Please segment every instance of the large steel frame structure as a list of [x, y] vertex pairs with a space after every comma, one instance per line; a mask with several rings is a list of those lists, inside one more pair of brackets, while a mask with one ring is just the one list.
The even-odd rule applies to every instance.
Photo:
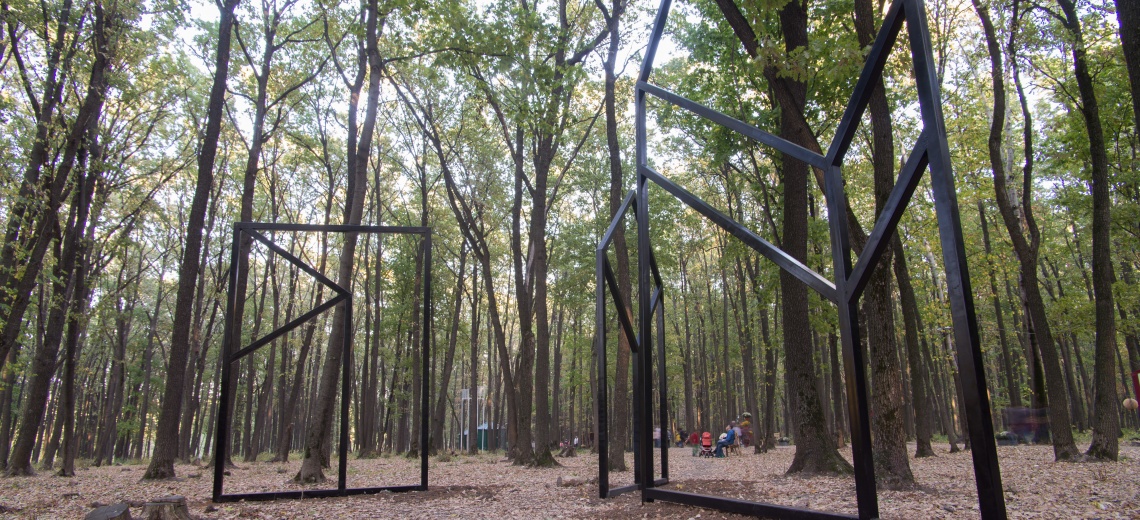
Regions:
[[[744, 514], [798, 519], [878, 518], [879, 510], [872, 455], [864, 358], [859, 345], [858, 301], [881, 258], [925, 170], [929, 168], [947, 280], [959, 374], [961, 378], [981, 517], [1002, 520], [1006, 515], [978, 331], [936, 73], [923, 0], [892, 0], [826, 156], [648, 83], [672, 0], [661, 0], [636, 86], [636, 144], [637, 184], [616, 216], [597, 251], [596, 281], [597, 287], [596, 337], [599, 361], [599, 495], [604, 498], [638, 488], [644, 501], [662, 500]], [[858, 511], [856, 516], [665, 489], [667, 482], [644, 477], [654, 471], [651, 438], [653, 402], [652, 357], [644, 347], [653, 344], [653, 313], [657, 313], [660, 384], [660, 428], [666, 430], [663, 305], [662, 286], [649, 236], [648, 185], [651, 181], [837, 305], [839, 312]], [[823, 171], [835, 278], [834, 283], [650, 167], [647, 161], [646, 105], [648, 95], [721, 125]], [[905, 21], [923, 128], [857, 262], [852, 263], [842, 165], [875, 84], [882, 78], [884, 66]], [[609, 490], [604, 430], [608, 421], [605, 408], [605, 283], [611, 287], [621, 329], [634, 349], [634, 415], [635, 487]], [[630, 207], [635, 208], [637, 227], [638, 292], [636, 333], [605, 255], [613, 231]], [[667, 460], [662, 450], [662, 468], [667, 478]]]
[[[341, 365], [339, 459], [339, 469], [336, 489], [323, 489], [223, 494], [226, 440], [230, 432], [230, 419], [226, 406], [219, 406], [214, 441], [213, 502], [222, 502], [327, 497], [378, 493], [384, 491], [400, 492], [428, 490], [428, 435], [430, 344], [432, 316], [431, 285], [432, 231], [430, 227], [395, 226], [329, 225], [236, 222], [233, 226], [233, 236], [222, 356], [228, 361], [223, 364], [219, 403], [229, 402], [232, 385], [232, 365], [251, 353], [339, 304], [345, 305], [346, 314]], [[265, 236], [262, 231], [420, 235], [424, 260], [421, 292], [422, 310], [422, 372], [420, 432], [420, 484], [353, 488], [346, 488], [349, 436], [349, 400], [351, 396], [352, 358], [352, 295], [350, 290], [333, 281]], [[311, 310], [239, 349], [233, 343], [234, 329], [241, 326], [233, 321], [236, 305], [237, 268], [242, 235], [247, 235], [333, 291], [334, 296]]]

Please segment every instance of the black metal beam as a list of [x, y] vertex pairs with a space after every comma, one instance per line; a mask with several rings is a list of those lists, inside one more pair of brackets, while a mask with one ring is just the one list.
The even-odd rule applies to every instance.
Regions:
[[403, 485], [401, 486], [373, 487], [359, 488], [307, 490], [248, 493], [236, 493], [223, 495], [215, 499], [214, 502], [264, 501], [284, 499], [325, 498], [370, 494], [375, 494], [383, 492], [397, 492], [424, 491], [420, 485]]
[[692, 113], [721, 125], [755, 141], [773, 148], [781, 152], [818, 168], [826, 168], [826, 160], [823, 156], [768, 132], [743, 122], [732, 117], [646, 82], [641, 81], [636, 84], [636, 88]]
[[620, 225], [624, 217], [631, 206], [634, 202], [636, 193], [635, 190], [630, 190], [621, 204], [614, 217], [608, 226], [604, 234], [602, 239], [596, 249], [596, 251], [602, 251], [606, 250], [613, 239], [614, 234], [618, 225]]
[[609, 487], [608, 425], [609, 421], [607, 405], [608, 401], [608, 380], [606, 372], [607, 365], [606, 350], [606, 283], [604, 279], [606, 266], [606, 252], [603, 248], [596, 251], [595, 272], [595, 329], [594, 340], [597, 380], [597, 394], [594, 399], [597, 404], [597, 439], [594, 440], [598, 449], [599, 467], [598, 481], [600, 498], [609, 498], [611, 491]]
[[795, 520], [854, 520], [860, 518], [853, 515], [825, 512], [767, 503], [750, 501], [702, 494], [690, 493], [661, 488], [644, 489], [643, 494], [649, 495], [651, 498], [675, 503], [719, 510], [732, 513], [762, 517]]
[[924, 5], [921, 0], [907, 0], [906, 13], [914, 73], [924, 128], [933, 131], [938, 137], [928, 146], [929, 164], [949, 296], [958, 366], [965, 400], [964, 406], [971, 443], [973, 463], [981, 516], [986, 519], [1003, 519], [1007, 516], [994, 435], [977, 323], [954, 181], [942, 111], [939, 83], [932, 50]]
[[821, 294], [824, 298], [834, 302], [838, 300], [838, 295], [832, 283], [801, 262], [710, 205], [706, 202], [649, 167], [643, 165], [639, 170], [641, 174], [660, 186], [679, 200], [703, 215], [711, 221], [797, 278]]
[[292, 330], [343, 301], [347, 300], [349, 297], [343, 294], [339, 294], [311, 310], [254, 341], [249, 345], [232, 354], [230, 358], [230, 362], [237, 361]]
[[603, 257], [603, 263], [605, 280], [610, 289], [612, 299], [617, 310], [618, 318], [622, 330], [630, 343], [631, 351], [636, 354], [640, 349], [640, 337], [634, 331], [633, 326], [630, 320], [630, 314], [621, 298], [620, 289], [615, 276], [608, 262], [608, 258]]
[[[841, 341], [843, 352], [848, 411], [856, 489], [856, 495], [860, 518], [869, 519], [879, 517], [871, 438], [866, 383], [865, 361], [861, 346], [858, 311], [858, 303], [846, 297], [837, 302]], [[836, 275], [837, 289], [841, 294], [851, 294], [848, 287], [851, 270], [851, 249], [847, 216], [847, 202], [839, 167], [834, 165], [825, 171], [825, 188], [832, 244], [833, 269]]]
[[302, 260], [293, 255], [266, 237], [255, 228], [244, 226], [239, 226], [235, 224], [235, 229], [245, 233], [263, 244], [273, 252], [285, 259], [324, 285], [340, 295], [348, 295], [348, 291]]
[[848, 279], [849, 283], [846, 293], [846, 299], [851, 302], [856, 301], [862, 293], [870, 279], [872, 267], [878, 265], [883, 254], [891, 242], [899, 221], [904, 213], [928, 163], [927, 146], [927, 133], [924, 131], [910, 154], [888, 199], [873, 228], [866, 244]]
[[[650, 319], [657, 313], [662, 432], [666, 425], [664, 330], [661, 280], [649, 241], [648, 196], [647, 181], [652, 181], [838, 305], [840, 317], [856, 483], [857, 516], [824, 512], [654, 488], [660, 482], [635, 476], [645, 502], [657, 499], [744, 514], [809, 519], [852, 518], [871, 519], [879, 516], [870, 433], [865, 367], [860, 341], [858, 301], [871, 274], [880, 261], [925, 169], [929, 165], [949, 290], [959, 368], [963, 383], [980, 509], [984, 519], [1004, 519], [1006, 515], [972, 297], [941, 103], [923, 0], [893, 0], [871, 49], [825, 158], [755, 127], [648, 83], [671, 3], [663, 0], [657, 13], [635, 91], [636, 201], [639, 291], [638, 342], [653, 343]], [[824, 170], [835, 279], [833, 284], [648, 166], [646, 115], [647, 93]], [[841, 167], [863, 114], [905, 21], [907, 28], [924, 129], [868, 239], [857, 264], [853, 266]], [[635, 475], [650, 475], [653, 467], [652, 450], [647, 449], [652, 407], [652, 358], [648, 355], [634, 361]], [[603, 250], [612, 238], [609, 231], [599, 249], [596, 268], [599, 369], [603, 373], [600, 398], [606, 399], [604, 379], [605, 259]], [[600, 496], [607, 497], [633, 490], [633, 486], [611, 490], [603, 477]], [[606, 424], [605, 403], [600, 404], [599, 424]], [[662, 449], [663, 471], [667, 476], [667, 450]], [[601, 456], [601, 476], [606, 477], [605, 455]], [[649, 288], [651, 274], [657, 286], [651, 295]]]

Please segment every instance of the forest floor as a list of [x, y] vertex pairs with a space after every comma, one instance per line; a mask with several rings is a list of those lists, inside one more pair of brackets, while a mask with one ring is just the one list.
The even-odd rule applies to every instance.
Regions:
[[[0, 478], [0, 518], [83, 518], [94, 506], [130, 502], [132, 515], [140, 515], [143, 501], [173, 494], [186, 496], [191, 514], [199, 518], [521, 518], [739, 518], [720, 512], [665, 503], [641, 504], [637, 492], [606, 500], [597, 499], [597, 457], [580, 452], [578, 457], [559, 458], [560, 468], [538, 469], [512, 466], [501, 454], [459, 455], [445, 462], [431, 458], [429, 488], [427, 492], [390, 493], [338, 498], [211, 504], [211, 469], [189, 465], [177, 465], [177, 481], [139, 482], [145, 466], [80, 467], [74, 479], [62, 479], [45, 471], [34, 477]], [[1122, 446], [1118, 463], [1054, 463], [1050, 446], [998, 447], [1008, 512], [1011, 518], [1140, 518], [1140, 447]], [[672, 489], [845, 513], [856, 513], [853, 478], [784, 477], [795, 447], [782, 447], [766, 454], [745, 453], [724, 459], [692, 458], [689, 447], [670, 449], [669, 465]], [[970, 452], [949, 453], [945, 444], [936, 445], [937, 458], [910, 459], [918, 484], [914, 490], [879, 492], [879, 504], [883, 518], [927, 519], [978, 518]], [[226, 478], [226, 493], [300, 489], [289, 481], [300, 466], [296, 460], [284, 465], [270, 462], [240, 463]], [[418, 483], [418, 459], [382, 458], [349, 461], [348, 487], [386, 486]], [[611, 473], [612, 487], [632, 483], [632, 471]], [[323, 487], [335, 487], [334, 479]]]

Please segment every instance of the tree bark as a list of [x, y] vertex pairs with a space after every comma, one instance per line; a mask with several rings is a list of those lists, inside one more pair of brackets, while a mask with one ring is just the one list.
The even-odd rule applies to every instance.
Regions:
[[[470, 348], [469, 413], [467, 450], [469, 454], [474, 455], [479, 452], [478, 431], [478, 418], [482, 403], [479, 391], [479, 337], [481, 293], [479, 287], [479, 279], [477, 266], [472, 265], [472, 278], [470, 295], [471, 321]], [[486, 433], [490, 434], [491, 429], [489, 426]]]
[[[780, 275], [782, 319], [789, 391], [795, 406], [796, 451], [788, 473], [815, 473], [848, 474], [853, 471], [851, 465], [838, 454], [833, 440], [827, 435], [823, 411], [814, 383], [815, 369], [810, 340], [805, 331], [810, 330], [807, 287], [788, 272], [782, 270]], [[784, 191], [782, 241], [784, 251], [801, 262], [806, 261], [807, 235], [807, 199], [808, 165], [785, 154], [782, 159]], [[794, 143], [804, 145], [811, 140], [810, 129], [795, 120], [806, 104], [806, 84], [788, 77], [778, 79], [792, 95], [794, 105], [780, 105], [780, 136]], [[790, 53], [807, 45], [807, 14], [803, 4], [791, 1], [780, 10], [779, 17], [786, 52]]]
[[914, 412], [916, 447], [915, 458], [927, 457], [935, 455], [931, 445], [932, 435], [932, 420], [929, 400], [926, 393], [927, 375], [922, 360], [919, 342], [918, 307], [900, 238], [896, 234], [893, 245], [897, 252], [894, 261], [895, 276], [899, 286], [899, 294], [904, 324], [904, 340], [907, 359], [911, 380], [911, 402]]
[[1092, 218], [1092, 265], [1095, 300], [1095, 326], [1096, 334], [1094, 390], [1094, 413], [1092, 442], [1086, 454], [1092, 459], [1117, 461], [1120, 431], [1115, 381], [1117, 344], [1116, 339], [1115, 306], [1113, 300], [1112, 286], [1115, 281], [1112, 262], [1110, 174], [1098, 104], [1091, 75], [1088, 66], [1081, 25], [1073, 0], [1057, 0], [1065, 16], [1064, 27], [1070, 32], [1074, 69], [1081, 101], [1080, 106], [1089, 139], [1091, 166]]
[[462, 307], [463, 293], [467, 254], [466, 242], [462, 242], [460, 247], [459, 264], [455, 289], [453, 295], [453, 309], [448, 337], [448, 347], [439, 381], [436, 404], [433, 414], [431, 438], [433, 452], [443, 448], [444, 437], [443, 433], [444, 427], [446, 407], [451, 398], [449, 389], [458, 337]]
[[1114, 0], [1116, 8], [1120, 38], [1131, 88], [1133, 109], [1137, 135], [1140, 135], [1140, 4], [1131, 0]]
[[[863, 309], [868, 327], [872, 391], [871, 433], [874, 446], [875, 475], [880, 485], [888, 489], [904, 488], [914, 485], [914, 477], [909, 467], [904, 426], [902, 371], [898, 361], [892, 298], [890, 265], [892, 261], [895, 240], [884, 252], [878, 267], [874, 269], [864, 295]], [[895, 184], [893, 133], [890, 108], [887, 100], [885, 87], [881, 78], [873, 86], [868, 106], [872, 129], [872, 159], [874, 175], [874, 191], [877, 215], [885, 209]], [[875, 40], [874, 6], [872, 0], [854, 0], [855, 28], [860, 46], [867, 49]]]

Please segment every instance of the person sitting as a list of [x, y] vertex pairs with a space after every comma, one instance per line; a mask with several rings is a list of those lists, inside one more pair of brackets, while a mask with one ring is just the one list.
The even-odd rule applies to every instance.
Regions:
[[721, 458], [725, 457], [724, 448], [735, 443], [736, 437], [735, 432], [731, 424], [726, 427], [725, 434], [722, 434], [720, 440], [718, 440], [714, 453], [716, 457]]
[[739, 425], [741, 430], [740, 441], [741, 446], [746, 447], [750, 447], [752, 443], [751, 415], [748, 411], [742, 414], [743, 419]]

